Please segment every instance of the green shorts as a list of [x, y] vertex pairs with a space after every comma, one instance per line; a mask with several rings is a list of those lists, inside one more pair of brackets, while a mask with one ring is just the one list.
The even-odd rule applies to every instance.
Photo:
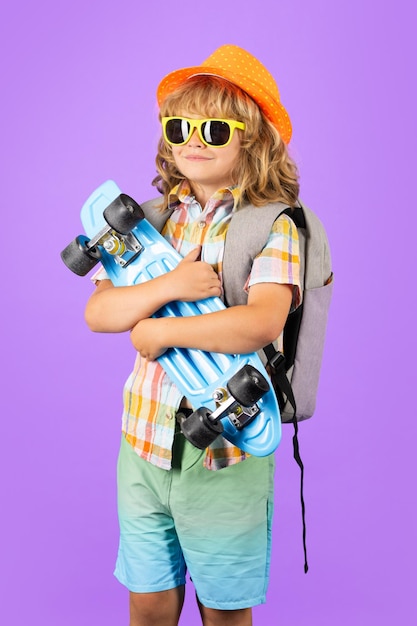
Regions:
[[140, 458], [123, 436], [118, 463], [118, 505], [120, 529], [120, 542], [115, 575], [130, 591], [140, 593], [164, 591], [185, 584], [185, 576], [188, 569], [200, 601], [205, 607], [226, 610], [248, 608], [264, 602], [269, 576], [273, 491], [274, 456], [259, 458], [253, 456], [242, 462], [217, 471], [208, 470], [203, 467], [204, 452], [194, 447], [178, 432], [175, 436], [173, 451], [173, 468], [169, 471], [161, 469]]

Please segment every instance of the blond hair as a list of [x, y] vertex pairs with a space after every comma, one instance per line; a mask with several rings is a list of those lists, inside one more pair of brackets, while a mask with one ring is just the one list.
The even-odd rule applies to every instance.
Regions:
[[[297, 167], [288, 154], [287, 147], [276, 128], [262, 113], [258, 106], [250, 96], [233, 84], [221, 78], [209, 75], [197, 75], [187, 80], [165, 99], [160, 108], [160, 117], [179, 115], [186, 111], [191, 114], [237, 120], [245, 123], [245, 130], [241, 132], [241, 149], [239, 159], [231, 174], [231, 182], [240, 187], [240, 204], [251, 204], [258, 207], [278, 201], [294, 206], [298, 198], [299, 188]], [[177, 168], [173, 159], [171, 146], [161, 137], [156, 158], [156, 163], [158, 174], [152, 183], [164, 196], [163, 207], [166, 208], [168, 195], [171, 189], [185, 178]]]

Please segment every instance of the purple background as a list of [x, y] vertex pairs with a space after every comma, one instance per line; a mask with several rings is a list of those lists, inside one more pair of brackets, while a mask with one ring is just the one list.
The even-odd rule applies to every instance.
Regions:
[[[141, 202], [153, 196], [154, 155], [158, 134], [155, 89], [167, 72], [203, 61], [218, 45], [235, 42], [257, 55], [274, 74], [295, 128], [291, 148], [302, 175], [302, 197], [324, 220], [331, 240], [336, 279], [316, 417], [301, 426], [301, 447], [306, 469], [306, 493], [310, 573], [303, 575], [298, 470], [291, 456], [291, 427], [286, 427], [278, 458], [272, 573], [267, 605], [254, 609], [255, 623], [279, 626], [416, 624], [415, 589], [416, 538], [414, 441], [417, 433], [411, 390], [415, 384], [414, 275], [414, 201], [416, 121], [415, 82], [415, 19], [409, 2], [376, 3], [370, 0], [270, 0], [244, 4], [215, 0], [209, 3], [76, 0], [17, 1], [1, 8], [2, 250], [5, 267], [2, 292], [2, 357], [4, 361], [0, 440], [1, 511], [0, 622], [9, 625], [78, 626], [127, 624], [127, 593], [112, 576], [118, 537], [115, 497], [115, 466], [119, 442], [122, 385], [130, 370], [134, 354], [127, 337], [90, 334], [83, 321], [83, 307], [92, 289], [90, 281], [73, 276], [61, 263], [58, 252], [80, 231], [79, 209], [92, 190], [107, 178], [114, 178], [124, 191]], [[191, 585], [180, 625], [198, 624]]]

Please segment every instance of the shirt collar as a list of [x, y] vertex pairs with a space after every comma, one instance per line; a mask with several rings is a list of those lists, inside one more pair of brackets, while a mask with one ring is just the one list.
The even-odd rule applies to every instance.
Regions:
[[[170, 191], [168, 199], [168, 207], [173, 210], [180, 204], [191, 204], [195, 199], [194, 195], [192, 195], [191, 187], [188, 181], [184, 179]], [[211, 199], [219, 203], [232, 198], [234, 209], [235, 209], [240, 196], [240, 191], [239, 186], [235, 185], [220, 189], [214, 193]]]

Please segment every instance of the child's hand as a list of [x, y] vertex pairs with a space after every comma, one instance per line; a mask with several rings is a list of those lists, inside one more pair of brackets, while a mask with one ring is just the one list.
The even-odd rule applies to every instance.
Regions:
[[198, 246], [187, 254], [175, 269], [170, 273], [174, 281], [173, 289], [175, 292], [174, 300], [187, 301], [197, 301], [208, 297], [221, 295], [221, 287], [220, 280], [217, 274], [210, 264], [198, 260], [201, 253], [201, 246]]

